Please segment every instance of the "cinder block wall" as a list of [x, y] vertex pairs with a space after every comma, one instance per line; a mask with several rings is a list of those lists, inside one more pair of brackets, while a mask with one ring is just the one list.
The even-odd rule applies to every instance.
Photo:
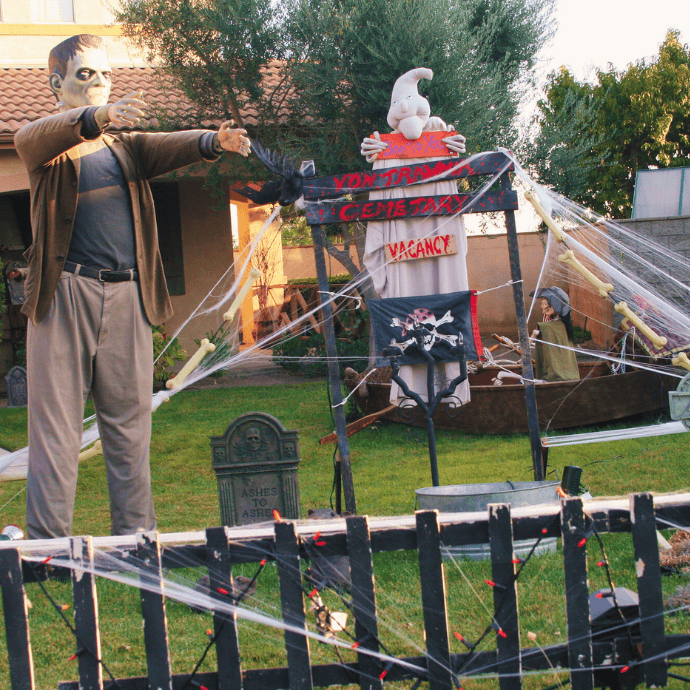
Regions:
[[622, 220], [617, 222], [629, 228], [634, 232], [651, 238], [660, 244], [680, 254], [690, 260], [690, 216], [680, 216], [662, 218]]

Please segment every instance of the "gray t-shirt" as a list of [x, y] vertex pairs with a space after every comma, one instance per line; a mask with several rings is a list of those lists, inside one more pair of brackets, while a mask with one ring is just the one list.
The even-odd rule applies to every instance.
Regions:
[[120, 165], [108, 146], [99, 138], [79, 145], [80, 161], [79, 194], [71, 241], [67, 258], [71, 261], [88, 267], [124, 270], [136, 267], [135, 239], [129, 191]]

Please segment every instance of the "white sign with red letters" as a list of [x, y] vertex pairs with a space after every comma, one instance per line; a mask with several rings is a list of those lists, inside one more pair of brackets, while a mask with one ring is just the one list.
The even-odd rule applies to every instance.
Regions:
[[387, 261], [392, 262], [396, 262], [436, 257], [447, 255], [458, 254], [456, 234], [448, 234], [446, 235], [435, 235], [423, 238], [403, 240], [391, 243], [385, 244], [385, 253]]

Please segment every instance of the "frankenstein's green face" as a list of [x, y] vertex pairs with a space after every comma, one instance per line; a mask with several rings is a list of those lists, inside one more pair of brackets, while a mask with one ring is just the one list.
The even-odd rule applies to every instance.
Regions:
[[65, 78], [55, 73], [50, 76], [50, 84], [52, 88], [62, 105], [61, 109], [66, 110], [83, 106], [102, 106], [108, 102], [111, 84], [111, 70], [105, 50], [87, 47], [75, 55], [68, 63]]

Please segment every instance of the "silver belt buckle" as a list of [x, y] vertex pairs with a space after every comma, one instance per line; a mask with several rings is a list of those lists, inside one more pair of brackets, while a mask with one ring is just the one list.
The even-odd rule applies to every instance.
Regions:
[[110, 269], [99, 269], [98, 276], [98, 280], [101, 282], [106, 282], [102, 276], [102, 274], [103, 272], [112, 273], [112, 270]]

